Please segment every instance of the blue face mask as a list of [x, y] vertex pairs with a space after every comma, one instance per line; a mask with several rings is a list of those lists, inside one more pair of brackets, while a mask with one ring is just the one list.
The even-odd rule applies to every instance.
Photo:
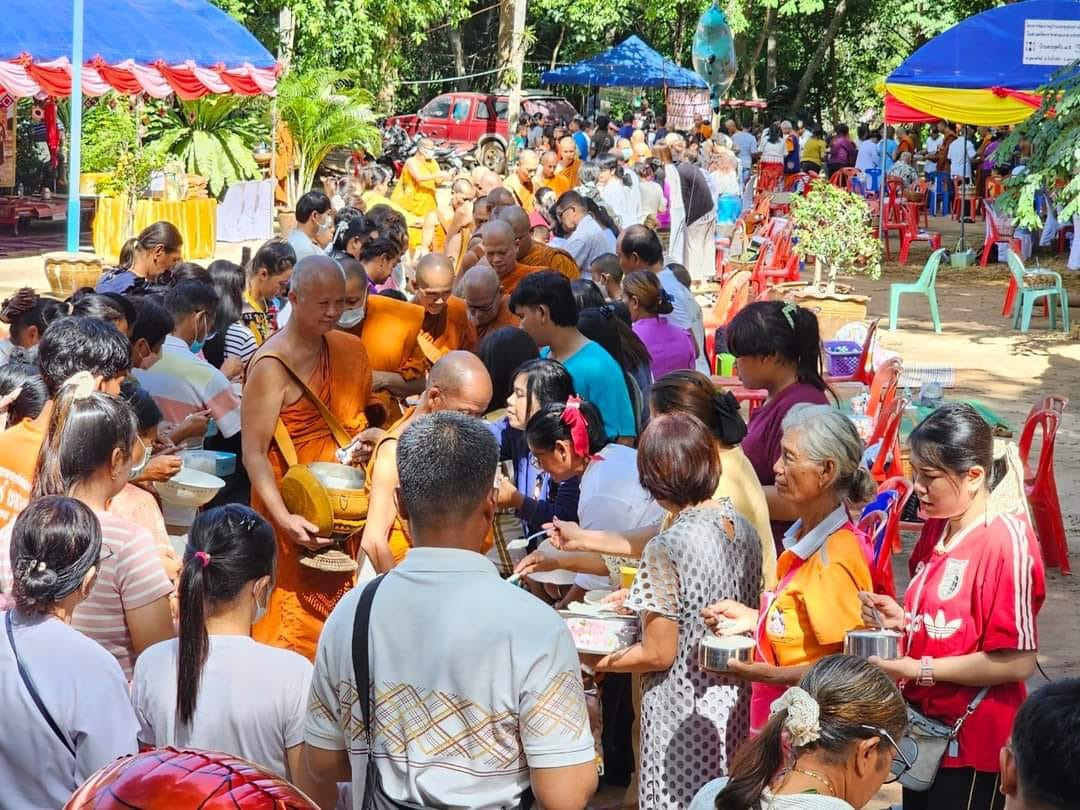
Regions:
[[201, 352], [205, 344], [205, 340], [196, 340], [191, 343], [190, 348], [192, 354], [197, 355]]

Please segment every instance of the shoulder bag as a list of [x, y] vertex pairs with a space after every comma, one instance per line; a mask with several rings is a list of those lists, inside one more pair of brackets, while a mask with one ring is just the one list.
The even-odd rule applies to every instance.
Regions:
[[7, 639], [11, 647], [19, 675], [37, 709], [54, 734], [72, 756], [76, 758], [76, 752], [72, 743], [59, 726], [44, 703], [29, 672], [21, 661], [16, 647], [12, 627], [10, 609], [5, 615], [5, 623]]

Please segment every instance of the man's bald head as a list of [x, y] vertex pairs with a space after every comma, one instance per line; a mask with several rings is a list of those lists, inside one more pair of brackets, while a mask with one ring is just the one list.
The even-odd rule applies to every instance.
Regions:
[[488, 195], [493, 190], [501, 187], [501, 177], [495, 172], [489, 169], [485, 169], [476, 182], [479, 195]]
[[552, 150], [547, 150], [542, 155], [540, 159], [540, 164], [544, 178], [553, 178], [556, 172], [558, 161], [558, 154]]
[[345, 306], [346, 288], [346, 278], [341, 266], [333, 259], [323, 254], [302, 258], [295, 267], [290, 282], [289, 300], [292, 306], [292, 316], [289, 323], [302, 334], [323, 335], [335, 328]]
[[487, 264], [478, 264], [467, 271], [463, 278], [463, 296], [466, 301], [469, 319], [478, 327], [486, 326], [495, 320], [499, 313], [499, 305], [503, 296], [500, 280], [495, 270]]
[[421, 304], [429, 315], [440, 315], [445, 309], [453, 291], [454, 269], [451, 260], [443, 254], [430, 253], [422, 257], [417, 264], [415, 274], [415, 283], [417, 290], [417, 303]]
[[471, 196], [475, 194], [475, 188], [473, 183], [469, 178], [461, 177], [454, 181], [451, 187], [452, 193], [464, 196]]
[[483, 363], [475, 354], [465, 351], [451, 351], [435, 363], [428, 376], [424, 399], [424, 411], [428, 413], [449, 410], [480, 417], [484, 415], [492, 395], [492, 385], [489, 373]]
[[539, 158], [536, 152], [530, 149], [524, 149], [518, 155], [518, 168], [522, 171], [531, 174], [535, 172], [539, 164]]
[[491, 190], [487, 195], [488, 202], [493, 211], [497, 212], [498, 209], [504, 206], [516, 205], [516, 199], [512, 193], [506, 188], [500, 186]]
[[559, 155], [564, 165], [569, 165], [573, 162], [578, 159], [579, 155], [577, 145], [573, 137], [567, 136], [559, 140]]
[[509, 206], [500, 210], [497, 219], [510, 225], [518, 244], [517, 257], [520, 260], [532, 250], [531, 227], [528, 214], [519, 206]]
[[501, 278], [507, 277], [514, 269], [517, 259], [517, 244], [514, 230], [509, 223], [499, 218], [490, 220], [483, 228], [482, 243], [486, 260], [495, 270]]
[[481, 228], [488, 222], [491, 217], [491, 206], [486, 196], [478, 198], [474, 203], [472, 211], [473, 213], [473, 219], [477, 229]]

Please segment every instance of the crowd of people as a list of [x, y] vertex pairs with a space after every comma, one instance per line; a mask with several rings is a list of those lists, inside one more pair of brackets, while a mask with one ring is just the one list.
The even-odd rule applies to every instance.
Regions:
[[[1042, 563], [1014, 468], [1001, 464], [990, 428], [970, 405], [943, 405], [911, 433], [911, 461], [923, 530], [909, 561], [912, 581], [900, 602], [875, 593], [866, 538], [856, 526], [859, 509], [875, 495], [859, 434], [824, 377], [815, 313], [773, 300], [746, 305], [725, 330], [742, 385], [768, 393], [750, 420], [709, 375], [696, 285], [712, 274], [715, 223], [744, 190], [755, 149], [761, 174], [839, 161], [844, 151], [816, 130], [779, 125], [760, 141], [730, 121], [726, 136], [699, 120], [689, 138], [657, 124], [650, 143], [630, 118], [615, 128], [604, 118], [550, 134], [527, 127], [507, 178], [484, 169], [454, 177], [440, 170], [425, 140], [391, 191], [388, 171], [372, 165], [330, 194], [311, 190], [296, 205], [296, 230], [263, 244], [244, 264], [182, 262], [182, 235], [166, 221], [145, 228], [94, 288], [57, 302], [22, 289], [0, 312], [9, 329], [0, 395], [8, 426], [0, 435], [0, 574], [7, 642], [0, 643], [0, 694], [19, 732], [0, 741], [5, 807], [57, 807], [97, 769], [144, 746], [224, 750], [298, 785], [316, 805], [584, 809], [602, 781], [627, 788], [626, 805], [643, 808], [861, 808], [906, 760], [902, 742], [916, 713], [959, 729], [923, 791], [904, 787], [905, 809], [1071, 807], [1080, 788], [1068, 743], [1080, 730], [1080, 684], [1059, 681], [1024, 701], [1038, 651], [1037, 616], [1046, 594]], [[184, 448], [234, 452], [238, 469], [174, 547], [152, 486], [178, 474]], [[292, 498], [320, 461], [363, 469], [363, 517], [343, 536], [333, 536]], [[600, 590], [609, 609], [639, 619], [640, 641], [606, 655], [578, 651], [562, 614]], [[869, 625], [901, 635], [903, 658], [865, 661], [842, 655], [846, 632]], [[698, 642], [712, 635], [752, 637], [754, 659], [718, 673], [698, 666]]]

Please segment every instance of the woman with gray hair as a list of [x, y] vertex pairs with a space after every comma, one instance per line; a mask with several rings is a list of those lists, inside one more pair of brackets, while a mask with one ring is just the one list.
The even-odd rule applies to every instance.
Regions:
[[720, 636], [753, 632], [758, 644], [755, 663], [730, 665], [734, 674], [752, 681], [751, 729], [758, 732], [768, 719], [770, 705], [790, 686], [795, 685], [818, 659], [841, 651], [847, 631], [861, 626], [858, 592], [873, 590], [866, 541], [848, 516], [847, 503], [862, 503], [874, 495], [875, 487], [867, 469], [861, 465], [862, 443], [851, 420], [828, 405], [799, 405], [792, 408], [782, 422], [781, 454], [775, 465], [777, 495], [789, 502], [798, 518], [783, 537], [784, 549], [777, 562], [777, 588], [763, 594], [759, 610], [728, 599], [704, 609], [706, 623]]

